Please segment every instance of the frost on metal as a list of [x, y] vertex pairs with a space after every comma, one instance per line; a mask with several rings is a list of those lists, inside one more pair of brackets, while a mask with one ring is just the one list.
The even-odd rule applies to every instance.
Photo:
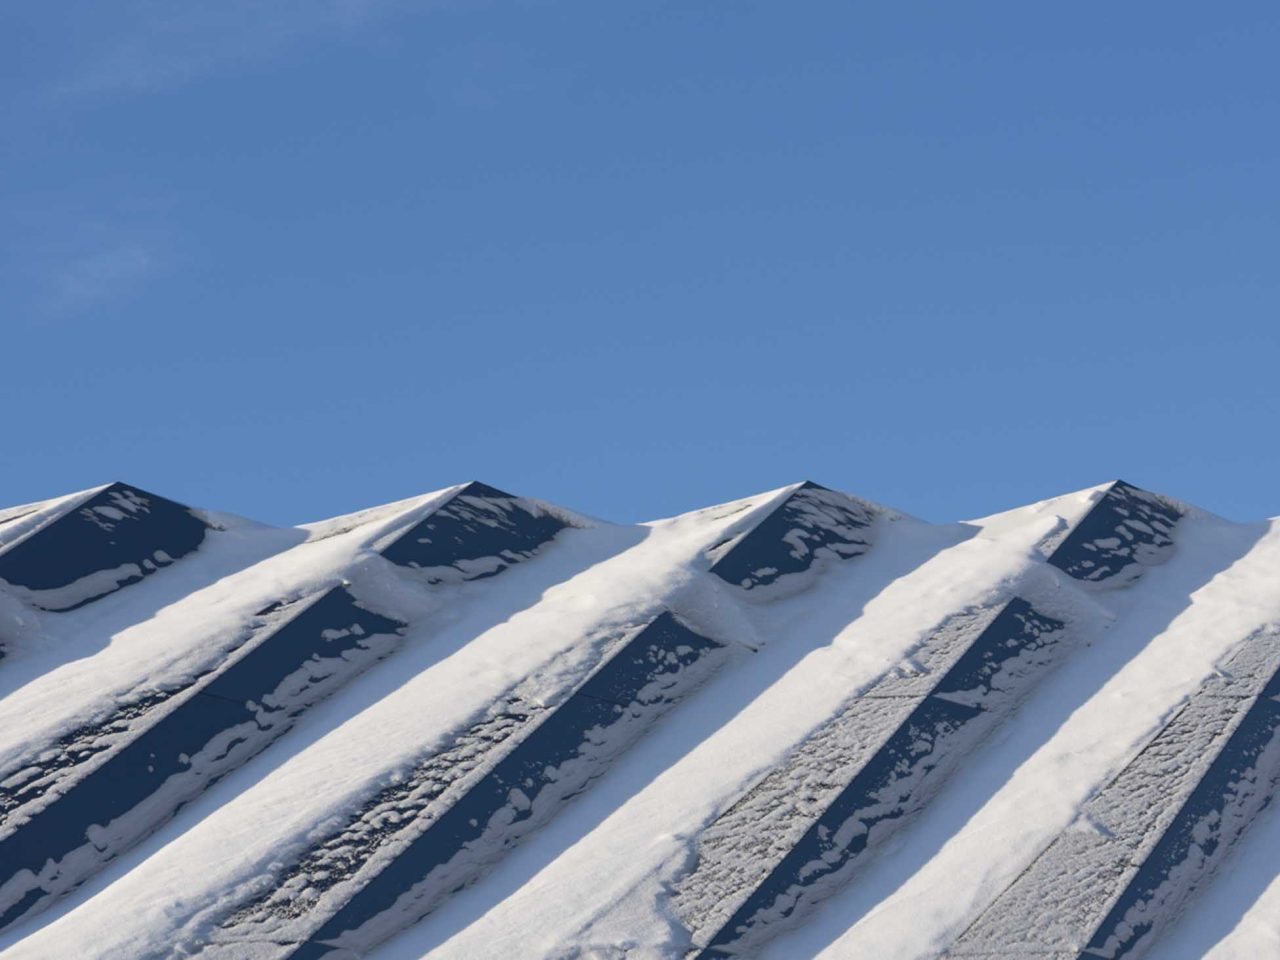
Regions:
[[520, 708], [495, 714], [467, 732], [451, 749], [428, 760], [400, 785], [390, 787], [363, 805], [339, 832], [310, 851], [264, 896], [233, 914], [215, 936], [219, 943], [269, 941], [289, 944], [279, 955], [297, 958], [324, 956], [335, 949], [364, 951], [425, 914], [443, 897], [476, 879], [481, 870], [604, 772], [611, 761], [723, 662], [725, 647], [692, 631], [666, 612], [634, 636], [587, 677], [558, 707], [540, 712]]
[[870, 528], [879, 511], [870, 504], [806, 481], [762, 520], [735, 540], [721, 547], [710, 571], [727, 582], [749, 590], [772, 585], [783, 578], [806, 572], [817, 562], [855, 557], [865, 553], [871, 546]]
[[73, 610], [146, 577], [199, 548], [210, 526], [185, 506], [121, 483], [114, 483], [38, 525], [34, 530], [0, 548], [0, 579], [20, 599], [37, 608], [50, 611]]
[[[364, 608], [345, 588], [334, 588], [320, 595], [228, 663], [134, 717], [135, 704], [124, 708], [101, 729], [102, 743], [88, 729], [79, 732], [60, 755], [57, 745], [38, 760], [4, 782], [9, 806], [0, 843], [0, 926], [9, 924], [33, 908], [79, 884], [106, 862], [141, 839], [212, 782], [253, 756], [290, 727], [298, 714], [392, 649], [404, 624]], [[76, 761], [92, 759], [97, 752], [106, 756], [77, 778]]]
[[922, 807], [956, 764], [1024, 694], [1056, 653], [1067, 625], [1034, 609], [1029, 602], [1016, 597], [996, 613], [973, 611], [948, 620], [907, 668], [887, 675], [796, 748], [791, 755], [723, 815], [699, 838], [697, 867], [678, 884], [673, 906], [702, 957], [750, 956], [752, 945], [817, 901], [845, 877], [856, 856], [882, 840], [903, 820]]
[[331, 910], [390, 855], [415, 839], [498, 758], [511, 747], [546, 708], [514, 695], [456, 736], [450, 744], [365, 800], [342, 827], [305, 852], [299, 860], [272, 877], [265, 889], [222, 921], [213, 938], [221, 942], [287, 942], [304, 938], [307, 917]]
[[1174, 546], [1173, 529], [1184, 514], [1182, 509], [1166, 498], [1148, 492], [1118, 480], [1109, 486], [1100, 499], [1057, 547], [1049, 558], [1049, 562], [1077, 580], [1094, 583], [1111, 582], [1120, 585], [1137, 578], [1143, 567], [1160, 564], [1167, 560]]
[[854, 701], [836, 718], [821, 727], [780, 765], [750, 790], [701, 835], [698, 842], [698, 868], [680, 884], [673, 906], [677, 914], [686, 921], [695, 941], [708, 939], [800, 840], [847, 785], [850, 771], [866, 764], [883, 743], [885, 730], [894, 728], [911, 711], [914, 700], [906, 697], [866, 698]]
[[1085, 805], [1076, 821], [1050, 844], [1016, 880], [999, 895], [958, 940], [951, 952], [959, 956], [1031, 957], [1058, 950], [1082, 958], [1133, 958], [1142, 955], [1239, 839], [1255, 813], [1268, 803], [1280, 778], [1280, 633], [1269, 629], [1254, 635], [1180, 708], [1124, 770]]

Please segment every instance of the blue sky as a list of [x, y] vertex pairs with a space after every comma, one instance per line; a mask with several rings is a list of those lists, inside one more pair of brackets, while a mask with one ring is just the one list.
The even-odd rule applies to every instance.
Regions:
[[1280, 11], [1274, 3], [1194, 4], [531, 2], [84, 2], [8, 4], [0, 18], [0, 270], [4, 423], [0, 503], [20, 503], [119, 478], [191, 503], [283, 523], [302, 522], [474, 478], [620, 521], [653, 518], [809, 478], [936, 520], [969, 518], [1120, 476], [1241, 520], [1280, 514], [1279, 119], [1275, 67]]

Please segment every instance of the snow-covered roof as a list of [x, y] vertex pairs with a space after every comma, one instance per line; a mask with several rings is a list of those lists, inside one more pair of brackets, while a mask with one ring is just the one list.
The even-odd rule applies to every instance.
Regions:
[[1270, 957], [1280, 941], [1279, 819], [1267, 808], [1280, 775], [1280, 536], [1275, 522], [1236, 524], [1118, 480], [976, 521], [935, 524], [808, 482], [649, 524], [616, 525], [473, 482], [305, 527], [282, 529], [207, 513], [121, 483], [0, 513], [0, 951], [5, 958], [475, 958], [1122, 957]]

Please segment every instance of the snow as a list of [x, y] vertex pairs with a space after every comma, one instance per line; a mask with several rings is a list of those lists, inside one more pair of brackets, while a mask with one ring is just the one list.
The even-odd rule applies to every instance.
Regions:
[[[318, 956], [327, 921], [385, 873], [462, 798], [498, 788], [489, 826], [457, 848], [448, 873], [411, 889], [358, 938], [332, 940], [370, 958], [646, 958], [695, 956], [807, 834], [820, 830], [826, 865], [758, 916], [743, 955], [762, 958], [1077, 955], [1133, 872], [1127, 856], [1111, 886], [1073, 880], [1115, 842], [1151, 851], [1280, 663], [1280, 521], [1237, 525], [1168, 499], [1112, 483], [966, 523], [934, 524], [806, 483], [665, 520], [620, 526], [468, 484], [290, 530], [194, 510], [210, 528], [198, 548], [67, 613], [36, 608], [21, 590], [0, 586], [0, 845], [105, 764], [329, 591], [348, 591], [363, 609], [405, 626], [384, 642], [355, 624], [325, 625], [339, 667], [310, 668], [276, 694], [288, 723], [258, 717], [262, 742], [214, 770], [194, 751], [181, 759], [198, 772], [180, 810], [160, 790], [122, 821], [89, 829], [101, 851], [89, 866], [41, 881], [59, 894], [0, 932], [2, 957], [202, 957], [213, 960]], [[1141, 946], [1156, 958], [1280, 956], [1279, 814], [1255, 809], [1275, 788], [1264, 775], [1250, 789], [1239, 836], [1209, 869], [1188, 858], [1179, 890], [1151, 901], [1156, 930]], [[715, 653], [698, 659], [687, 641], [647, 648], [652, 679], [603, 709], [561, 756], [533, 786], [517, 787], [502, 773], [561, 728], [615, 657], [666, 615]], [[862, 806], [825, 826], [861, 770], [892, 754], [894, 730], [938, 701], [981, 719], [927, 733], [926, 766], [899, 766], [883, 826]], [[393, 559], [425, 538], [452, 502], [465, 538], [518, 518], [533, 540], [442, 565]], [[0, 555], [102, 492], [96, 489], [0, 513]], [[1026, 647], [978, 656], [985, 629], [1019, 601], [1041, 619]], [[939, 686], [969, 662], [986, 664], [980, 685]]]

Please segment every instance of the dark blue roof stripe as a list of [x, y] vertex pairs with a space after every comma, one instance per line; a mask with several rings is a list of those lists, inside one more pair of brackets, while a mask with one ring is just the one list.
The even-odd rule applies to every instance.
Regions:
[[807, 480], [746, 533], [712, 565], [711, 572], [727, 582], [750, 589], [771, 584], [784, 576], [807, 571], [819, 557], [852, 557], [865, 553], [870, 546], [869, 528], [876, 517], [874, 511], [866, 505]]
[[567, 526], [564, 521], [524, 500], [474, 481], [456, 493], [427, 516], [382, 549], [382, 556], [399, 565], [436, 571], [451, 569], [465, 579], [478, 579], [494, 575], [519, 558], [527, 557]]
[[1123, 481], [1115, 481], [1048, 558], [1049, 563], [1076, 579], [1089, 582], [1110, 580], [1135, 564], [1148, 565], [1158, 559], [1173, 543], [1173, 531], [1183, 512], [1164, 498], [1151, 494]]
[[[33, 592], [30, 602], [44, 610], [59, 611], [74, 609], [137, 581], [200, 547], [209, 525], [193, 514], [189, 507], [122, 483], [113, 483], [0, 553], [0, 579]], [[59, 597], [59, 593], [96, 574], [106, 574], [100, 583], [90, 583]]]

